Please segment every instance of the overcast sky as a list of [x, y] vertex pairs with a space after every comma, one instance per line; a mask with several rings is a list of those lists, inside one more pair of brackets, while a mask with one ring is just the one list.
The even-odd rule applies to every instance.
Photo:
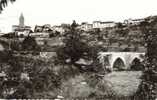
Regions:
[[74, 20], [79, 23], [83, 22], [87, 22], [92, 23], [92, 21], [98, 20], [103, 21], [116, 21], [116, 22], [131, 18], [143, 18], [152, 15], [157, 15], [157, 0], [16, 0], [16, 2], [12, 4], [9, 4], [0, 15], [0, 30], [3, 32], [10, 32], [11, 30], [11, 26], [13, 25], [17, 25], [18, 23], [18, 18], [22, 12], [25, 18], [25, 24], [30, 26], [47, 24], [56, 25], [63, 23], [71, 23], [73, 19]]

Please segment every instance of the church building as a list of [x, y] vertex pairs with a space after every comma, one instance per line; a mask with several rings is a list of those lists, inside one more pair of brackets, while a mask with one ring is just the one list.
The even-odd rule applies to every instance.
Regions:
[[25, 20], [23, 15], [22, 12], [19, 18], [19, 25], [13, 25], [12, 28], [13, 33], [14, 32], [19, 36], [26, 36], [30, 33], [31, 29], [31, 27], [30, 26], [26, 26], [24, 22], [25, 22]]

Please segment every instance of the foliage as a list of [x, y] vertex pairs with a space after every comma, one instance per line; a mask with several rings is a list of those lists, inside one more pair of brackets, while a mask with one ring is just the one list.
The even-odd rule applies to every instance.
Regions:
[[90, 94], [95, 90], [89, 86], [85, 81], [85, 77], [82, 75], [78, 75], [72, 78], [69, 78], [69, 79], [65, 81], [67, 82], [63, 82], [63, 84], [61, 86], [63, 92], [62, 95], [67, 99], [75, 99], [88, 98]]
[[34, 37], [27, 36], [22, 43], [22, 50], [27, 51], [39, 51], [40, 49]]
[[17, 37], [16, 36], [14, 31], [13, 33], [10, 33], [2, 35], [2, 37], [4, 37], [8, 39], [13, 38]]
[[7, 6], [9, 1], [12, 3], [16, 1], [17, 0], [1, 0], [0, 3], [0, 14], [1, 12], [3, 9], [3, 8]]
[[85, 42], [81, 41], [80, 31], [76, 29], [77, 24], [76, 23], [75, 21], [74, 21], [71, 26], [70, 29], [71, 30], [66, 33], [67, 35], [63, 41], [65, 42], [65, 46], [62, 47], [58, 49], [58, 53], [57, 53], [59, 58], [65, 62], [66, 62], [67, 59], [71, 60], [70, 61], [69, 63], [73, 64], [81, 58], [85, 58], [86, 55], [89, 50], [88, 46]]
[[142, 100], [155, 100], [157, 97], [157, 68], [157, 41], [156, 43], [157, 39], [157, 29], [154, 27], [156, 24], [157, 19], [155, 19], [151, 22], [148, 22], [150, 21], [146, 19], [145, 21], [141, 23], [141, 29], [144, 34], [145, 46], [147, 50], [145, 57], [144, 66], [145, 68], [144, 73], [142, 77], [142, 82], [140, 86], [139, 87], [139, 91], [137, 92], [141, 97]]
[[60, 35], [60, 32], [56, 31], [55, 32], [51, 32], [49, 36], [49, 38], [56, 37]]
[[[92, 45], [87, 44], [89, 43], [88, 41], [84, 41], [84, 37], [82, 37], [82, 34], [85, 32], [82, 32], [78, 29], [75, 27], [77, 26], [76, 22], [73, 22], [70, 28], [70, 29], [66, 34], [66, 36], [64, 40], [63, 40], [65, 44], [64, 46], [58, 48], [57, 52], [58, 58], [58, 62], [59, 60], [60, 64], [69, 64], [70, 67], [71, 65], [71, 70], [73, 70], [72, 66], [78, 68], [79, 70], [84, 72], [89, 71], [95, 72], [104, 71], [103, 69], [102, 71], [102, 67], [99, 62], [97, 58], [97, 56], [98, 52], [102, 51], [106, 51], [105, 49], [100, 46], [96, 44]], [[93, 62], [89, 65], [85, 64], [81, 64], [75, 63], [81, 59], [88, 60]], [[94, 32], [97, 32], [99, 35], [100, 31], [101, 30], [98, 30]], [[84, 66], [86, 67], [81, 67]]]
[[12, 42], [11, 40], [10, 46], [11, 50], [16, 51], [20, 51], [21, 49], [21, 42], [17, 40], [13, 40]]
[[[141, 59], [135, 59], [132, 64], [130, 68], [131, 70], [136, 71], [141, 71], [145, 68], [144, 67], [141, 61], [139, 60]], [[138, 67], [137, 68], [137, 66], [138, 66]]]
[[[42, 97], [44, 97], [43, 92], [53, 91], [57, 91], [55, 90], [59, 89], [60, 83], [60, 77], [52, 70], [54, 61], [45, 61], [44, 59], [31, 57], [21, 56], [11, 55], [14, 53], [9, 54], [8, 52], [8, 57], [9, 55], [11, 56], [2, 62], [6, 63], [2, 66], [7, 76], [5, 80], [3, 80], [1, 86], [2, 84], [3, 89], [1, 93], [2, 97], [5, 98], [37, 98], [39, 97], [35, 95], [38, 93], [42, 94]], [[45, 98], [53, 98], [55, 97], [49, 96]], [[15, 91], [14, 92], [10, 94], [11, 90], [11, 89]], [[23, 76], [22, 78], [22, 75], [26, 75], [25, 77]], [[57, 95], [57, 92], [56, 93]]]

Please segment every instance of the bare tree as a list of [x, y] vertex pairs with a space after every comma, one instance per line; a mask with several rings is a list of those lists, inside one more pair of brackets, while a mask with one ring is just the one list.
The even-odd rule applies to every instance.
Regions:
[[0, 14], [2, 11], [8, 4], [10, 1], [12, 3], [16, 1], [17, 0], [0, 0]]

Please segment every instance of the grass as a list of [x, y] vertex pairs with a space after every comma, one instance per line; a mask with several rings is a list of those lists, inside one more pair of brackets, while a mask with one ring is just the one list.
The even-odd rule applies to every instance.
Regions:
[[103, 79], [110, 88], [111, 86], [111, 88], [114, 92], [115, 93], [117, 94], [115, 95], [122, 96], [130, 96], [134, 94], [137, 90], [139, 85], [140, 85], [141, 80], [140, 78], [142, 74], [142, 72], [138, 71], [123, 71], [119, 72], [113, 72], [109, 74], [105, 75], [105, 77]]
[[70, 79], [62, 83], [62, 87], [61, 85], [62, 91], [62, 95], [66, 98], [70, 100], [74, 98], [74, 99], [79, 98], [88, 98], [88, 96], [95, 90], [87, 84], [83, 75], [79, 75], [77, 76], [73, 77], [75, 78], [70, 78]]
[[[114, 72], [110, 73], [99, 79], [97, 78], [99, 77], [94, 77], [93, 74], [81, 74], [74, 77], [62, 83], [62, 91], [63, 89], [62, 95], [65, 97], [70, 99], [71, 98], [89, 98], [93, 100], [98, 99], [102, 99], [115, 100], [121, 100], [121, 99], [125, 100], [130, 100], [130, 97], [135, 94], [137, 90], [139, 85], [140, 85], [141, 80], [140, 78], [142, 74], [142, 72], [138, 71], [122, 71], [118, 72]], [[92, 78], [90, 77], [88, 76], [92, 76]], [[120, 99], [116, 99], [119, 98], [121, 98]], [[84, 83], [86, 84], [83, 84]]]

